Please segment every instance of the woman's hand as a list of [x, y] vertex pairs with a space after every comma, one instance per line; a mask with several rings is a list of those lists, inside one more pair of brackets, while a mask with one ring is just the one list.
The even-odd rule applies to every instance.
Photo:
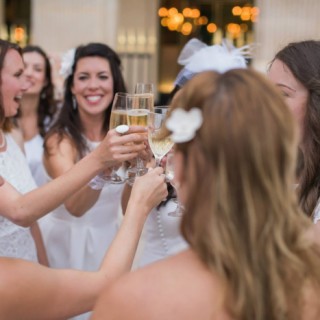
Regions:
[[165, 182], [165, 178], [163, 174], [163, 170], [160, 166], [154, 169], [150, 169], [146, 175], [140, 177], [136, 177], [131, 193], [129, 203], [134, 202], [136, 203], [141, 207], [147, 208], [146, 212], [148, 213], [162, 201], [166, 198], [168, 194], [167, 190], [167, 186]]
[[115, 129], [109, 130], [106, 136], [98, 147], [93, 151], [100, 159], [106, 167], [111, 167], [116, 166], [120, 164], [125, 161], [128, 161], [137, 157], [139, 153], [146, 149], [146, 147], [144, 143], [147, 139], [146, 135], [141, 133], [146, 133], [146, 128], [141, 126], [130, 126], [128, 131], [124, 134], [119, 134]]

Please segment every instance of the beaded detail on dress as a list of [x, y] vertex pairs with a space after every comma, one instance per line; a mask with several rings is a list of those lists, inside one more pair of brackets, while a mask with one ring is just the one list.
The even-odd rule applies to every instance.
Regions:
[[[9, 133], [5, 135], [7, 142], [7, 150], [4, 152], [0, 152], [0, 175], [21, 193], [25, 193], [35, 188], [36, 186], [23, 153], [10, 135]], [[20, 258], [33, 261], [37, 261], [37, 257], [35, 245], [29, 228], [24, 228], [16, 225], [4, 217], [0, 215], [0, 256]]]

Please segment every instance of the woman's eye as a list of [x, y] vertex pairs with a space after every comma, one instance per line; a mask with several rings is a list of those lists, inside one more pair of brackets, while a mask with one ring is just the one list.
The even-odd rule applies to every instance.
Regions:
[[102, 76], [101, 74], [100, 79], [105, 80], [106, 80], [110, 77], [103, 75]]
[[78, 79], [83, 81], [84, 80], [88, 79], [87, 78], [86, 76], [79, 76]]

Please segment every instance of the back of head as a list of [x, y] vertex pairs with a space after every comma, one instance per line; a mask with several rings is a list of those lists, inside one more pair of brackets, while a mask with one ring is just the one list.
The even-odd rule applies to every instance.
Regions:
[[302, 151], [303, 159], [301, 162], [303, 168], [299, 170], [300, 196], [300, 201], [302, 209], [310, 216], [312, 215], [320, 196], [320, 155], [319, 151], [320, 145], [320, 67], [319, 59], [320, 55], [320, 41], [309, 40], [300, 42], [290, 43], [276, 54], [275, 59], [281, 60], [290, 70], [294, 76], [309, 92], [309, 97], [306, 108], [303, 127], [304, 129], [302, 140]]
[[[310, 225], [308, 221], [299, 211], [293, 187], [297, 141], [297, 134], [292, 116], [276, 89], [261, 75], [251, 70], [243, 70], [237, 69], [222, 74], [207, 72], [198, 75], [188, 82], [173, 102], [173, 109], [182, 107], [187, 110], [195, 107], [201, 110], [203, 118], [202, 126], [190, 142], [177, 144], [175, 149], [183, 154], [185, 178], [183, 182], [187, 189], [186, 211], [182, 221], [182, 233], [203, 262], [211, 269], [218, 273], [227, 284], [227, 308], [236, 319], [279, 319], [288, 312], [287, 302], [300, 296], [298, 287], [305, 279], [299, 278], [305, 267], [303, 260], [312, 265], [319, 262], [319, 256], [315, 261], [314, 252], [307, 251], [303, 233]], [[296, 278], [295, 291], [291, 292], [291, 276], [296, 274], [296, 268], [300, 273]], [[299, 315], [300, 305], [294, 311]], [[301, 249], [306, 251], [300, 255]]]

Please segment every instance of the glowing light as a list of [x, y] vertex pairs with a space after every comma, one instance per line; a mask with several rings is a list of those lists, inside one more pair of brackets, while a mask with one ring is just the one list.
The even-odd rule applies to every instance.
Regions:
[[187, 22], [183, 24], [181, 28], [181, 33], [184, 35], [189, 35], [192, 31], [192, 24], [189, 22]]
[[158, 14], [160, 17], [164, 17], [168, 16], [168, 12], [167, 8], [163, 7], [162, 7], [158, 10]]
[[227, 26], [227, 31], [234, 37], [238, 37], [241, 31], [241, 28], [239, 24], [231, 23], [230, 22]]
[[241, 7], [237, 6], [235, 6], [234, 8], [233, 6], [232, 13], [234, 16], [240, 16], [242, 12], [242, 11]]
[[184, 8], [182, 12], [184, 17], [186, 17], [187, 18], [192, 16], [192, 9], [191, 9], [187, 7], [188, 8]]
[[253, 15], [257, 15], [261, 12], [260, 11], [258, 7], [252, 7], [251, 10], [251, 14]]
[[208, 18], [205, 16], [201, 16], [198, 20], [198, 24], [201, 25], [206, 25], [208, 22]]
[[168, 25], [168, 18], [162, 18], [161, 20], [161, 24], [163, 27], [167, 27]]
[[168, 23], [168, 28], [170, 31], [174, 31], [177, 30], [178, 26], [179, 25], [170, 19]]
[[251, 16], [250, 12], [243, 11], [241, 14], [240, 19], [241, 17], [241, 20], [245, 21], [249, 21]]
[[177, 14], [172, 17], [172, 19], [175, 23], [179, 24], [183, 23], [184, 19], [184, 16], [180, 13]]
[[25, 34], [25, 32], [24, 28], [20, 27], [16, 27], [14, 30], [14, 38], [16, 42], [20, 42], [24, 40]]
[[168, 16], [171, 17], [177, 14], [178, 14], [178, 10], [175, 8], [173, 7], [169, 9], [168, 12]]
[[199, 18], [200, 17], [200, 13], [199, 9], [192, 9], [192, 17], [195, 18]]
[[209, 23], [207, 26], [207, 30], [209, 33], [213, 33], [217, 31], [217, 27], [215, 23]]

